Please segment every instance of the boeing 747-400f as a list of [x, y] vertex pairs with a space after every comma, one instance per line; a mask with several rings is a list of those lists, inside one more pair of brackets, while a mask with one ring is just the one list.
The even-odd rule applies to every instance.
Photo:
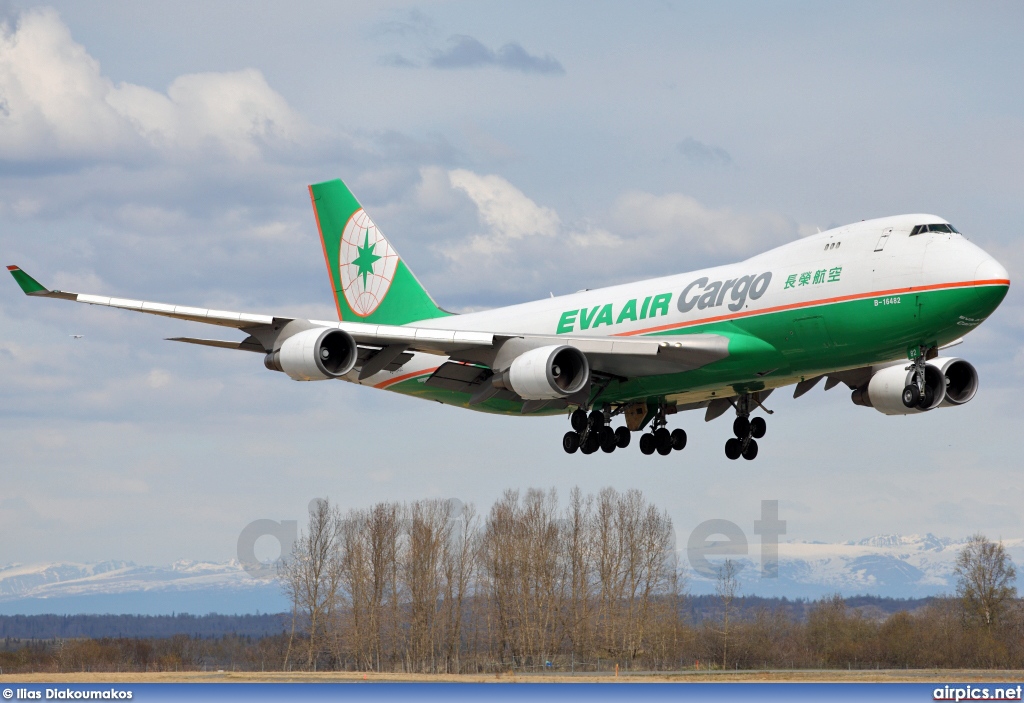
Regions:
[[[812, 235], [733, 264], [467, 314], [450, 314], [437, 305], [340, 179], [309, 186], [338, 314], [338, 322], [204, 309], [47, 289], [16, 266], [7, 267], [26, 294], [119, 308], [239, 329], [248, 336], [239, 341], [175, 337], [175, 341], [260, 353], [266, 367], [300, 381], [338, 379], [480, 411], [519, 415], [568, 414], [572, 428], [562, 439], [566, 453], [610, 452], [629, 445], [632, 432], [640, 432], [640, 451], [665, 455], [686, 446], [686, 431], [667, 428], [672, 414], [702, 408], [708, 421], [734, 410], [733, 436], [724, 444], [727, 457], [753, 459], [767, 427], [763, 415], [753, 415], [774, 389], [794, 384], [797, 398], [825, 379], [825, 389], [846, 383], [855, 403], [891, 415], [920, 413], [970, 402], [978, 388], [978, 372], [966, 360], [939, 355], [988, 318], [1002, 301], [1010, 285], [1006, 269], [940, 217], [919, 213], [864, 221]], [[611, 425], [620, 414], [625, 423], [615, 428]]]

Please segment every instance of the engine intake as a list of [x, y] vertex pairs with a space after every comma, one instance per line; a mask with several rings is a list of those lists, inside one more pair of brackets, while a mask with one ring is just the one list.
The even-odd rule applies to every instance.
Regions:
[[302, 331], [286, 339], [280, 348], [266, 355], [264, 362], [268, 369], [284, 372], [294, 380], [304, 381], [325, 380], [339, 378], [350, 372], [355, 365], [358, 354], [357, 344], [351, 335], [343, 330], [319, 328]]
[[514, 391], [521, 397], [528, 400], [545, 400], [563, 398], [577, 393], [586, 386], [590, 378], [589, 364], [585, 355], [576, 348], [565, 345], [553, 345], [538, 348], [525, 352], [514, 359], [510, 367], [502, 375], [502, 385]]
[[965, 360], [958, 358], [948, 358], [938, 357], [928, 361], [928, 365], [937, 367], [943, 374], [946, 382], [946, 393], [940, 407], [950, 407], [964, 404], [973, 399], [977, 392], [979, 385], [979, 376], [974, 366]]

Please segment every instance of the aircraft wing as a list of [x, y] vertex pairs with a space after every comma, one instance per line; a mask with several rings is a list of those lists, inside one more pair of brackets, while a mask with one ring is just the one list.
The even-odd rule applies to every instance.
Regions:
[[35, 297], [54, 298], [233, 328], [250, 333], [242, 342], [179, 337], [170, 340], [201, 345], [261, 352], [273, 351], [282, 337], [310, 328], [337, 328], [349, 333], [361, 347], [368, 346], [378, 349], [360, 354], [363, 368], [360, 379], [405, 362], [411, 352], [423, 352], [448, 356], [457, 361], [489, 367], [505, 368], [517, 354], [540, 346], [564, 344], [575, 347], [586, 354], [593, 370], [608, 375], [626, 378], [692, 370], [729, 356], [729, 338], [715, 334], [676, 335], [669, 339], [518, 334], [451, 330], [417, 326], [403, 326], [315, 320], [209, 309], [48, 289], [17, 266], [7, 266], [9, 271], [26, 294]]

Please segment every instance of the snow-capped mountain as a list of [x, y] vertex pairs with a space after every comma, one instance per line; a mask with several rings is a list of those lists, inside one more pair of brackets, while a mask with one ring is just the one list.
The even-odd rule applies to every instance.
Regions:
[[[234, 614], [287, 611], [289, 606], [276, 581], [251, 577], [237, 560], [222, 563], [179, 561], [166, 567], [139, 566], [129, 562], [16, 564], [0, 567], [0, 614], [82, 613], [164, 614], [173, 612]], [[761, 578], [760, 544], [752, 541], [746, 555], [738, 555], [740, 594], [770, 597], [817, 598], [834, 594], [914, 598], [955, 592], [954, 564], [965, 540], [953, 540], [930, 535], [883, 535], [842, 543], [792, 541], [779, 543], [778, 578]], [[695, 595], [715, 593], [715, 579], [689, 569], [688, 590]], [[1002, 540], [1016, 565], [1024, 565], [1024, 538]], [[681, 563], [688, 565], [685, 547], [680, 553]], [[1024, 592], [1024, 580], [1017, 586]]]
[[281, 593], [279, 585], [272, 580], [252, 578], [237, 560], [219, 563], [180, 560], [166, 567], [140, 566], [130, 562], [114, 561], [87, 564], [63, 562], [44, 564], [12, 564], [0, 568], [0, 614], [65, 613], [121, 613], [158, 614], [174, 612], [219, 613], [281, 612], [289, 608]]
[[[738, 576], [742, 593], [752, 595], [814, 598], [835, 593], [848, 596], [860, 594], [904, 598], [951, 594], [955, 591], [955, 561], [966, 540], [941, 539], [930, 533], [925, 535], [883, 535], [842, 543], [829, 543], [794, 541], [780, 543], [778, 549], [778, 578], [762, 578], [760, 571], [760, 546], [751, 542], [747, 556], [735, 559], [742, 568]], [[691, 572], [690, 589], [692, 593], [714, 593], [716, 579]], [[1016, 564], [1024, 564], [1024, 539], [1009, 539], [1002, 542]]]

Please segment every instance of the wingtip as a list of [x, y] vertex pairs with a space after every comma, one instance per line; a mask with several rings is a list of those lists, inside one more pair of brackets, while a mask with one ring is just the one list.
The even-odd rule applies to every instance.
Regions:
[[12, 265], [8, 265], [7, 268], [23, 292], [28, 295], [46, 295], [52, 293], [49, 290], [17, 266]]

